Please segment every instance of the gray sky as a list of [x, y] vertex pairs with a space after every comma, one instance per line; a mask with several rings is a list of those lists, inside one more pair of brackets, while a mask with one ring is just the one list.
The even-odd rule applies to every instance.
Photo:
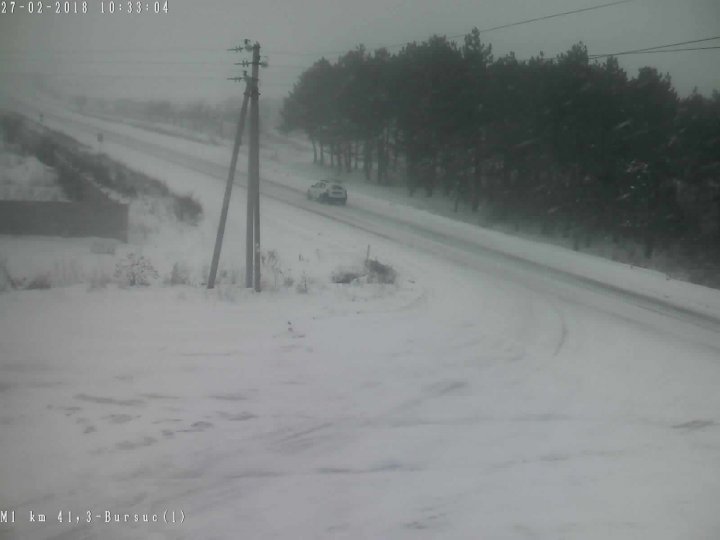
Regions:
[[[271, 64], [261, 75], [264, 97], [285, 97], [301, 71], [322, 55], [331, 59], [363, 42], [369, 49], [425, 39], [433, 33], [451, 36], [466, 33], [475, 25], [481, 29], [550, 14], [602, 4], [610, 0], [266, 0], [168, 0], [169, 13], [154, 14], [154, 1], [149, 2], [150, 11], [137, 14], [127, 14], [127, 1], [115, 2], [124, 12], [108, 13], [111, 1], [104, 1], [106, 13], [102, 15], [99, 0], [88, 0], [88, 14], [55, 14], [55, 0], [45, 0], [44, 12], [31, 14], [19, 9], [27, 0], [18, 0], [14, 14], [0, 14], [0, 90], [41, 72], [48, 75], [50, 83], [68, 93], [110, 97], [153, 98], [168, 97], [174, 100], [218, 100], [240, 94], [240, 86], [225, 79], [240, 74], [241, 68], [232, 64], [248, 56], [225, 51], [247, 37], [259, 41]], [[485, 41], [492, 43], [496, 57], [512, 51], [521, 59], [541, 52], [553, 57], [582, 39], [591, 53], [609, 53], [720, 35], [720, 0], [634, 0], [629, 3], [482, 34]], [[621, 65], [633, 76], [640, 66], [651, 65], [670, 73], [680, 94], [688, 94], [695, 85], [707, 95], [720, 87], [720, 49], [620, 57]], [[696, 46], [720, 45], [719, 39]]]

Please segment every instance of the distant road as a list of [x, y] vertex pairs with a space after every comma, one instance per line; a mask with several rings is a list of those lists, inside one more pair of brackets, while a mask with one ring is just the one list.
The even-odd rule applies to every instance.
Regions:
[[[702, 340], [720, 350], [720, 314], [702, 312], [659, 298], [629, 290], [620, 283], [609, 283], [548, 266], [485, 245], [470, 236], [455, 234], [432, 223], [410, 220], [403, 211], [393, 215], [381, 213], [362, 201], [354, 200], [351, 191], [346, 207], [327, 206], [306, 199], [304, 190], [276, 182], [262, 175], [261, 195], [357, 228], [390, 240], [425, 251], [505, 280], [510, 280], [535, 291], [550, 294], [563, 300], [588, 306], [645, 324], [659, 324], [681, 334], [686, 326], [694, 327], [706, 334]], [[227, 177], [227, 165], [176, 150], [163, 145], [136, 138], [103, 125], [102, 130], [105, 140], [226, 182]], [[72, 129], [83, 131], [94, 136], [100, 128], [89, 119], [85, 121], [60, 113], [44, 110], [44, 116]], [[244, 188], [247, 180], [245, 171], [237, 170], [235, 184]]]

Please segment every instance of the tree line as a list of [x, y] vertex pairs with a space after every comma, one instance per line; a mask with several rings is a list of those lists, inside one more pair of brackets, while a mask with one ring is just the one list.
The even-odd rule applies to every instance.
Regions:
[[679, 97], [669, 76], [652, 67], [641, 68], [635, 77], [629, 77], [614, 57], [593, 61], [582, 42], [552, 59], [540, 54], [522, 61], [512, 53], [495, 59], [490, 44], [483, 43], [476, 28], [459, 44], [440, 35], [408, 44], [394, 54], [383, 48], [371, 52], [360, 46], [331, 62], [323, 57], [302, 73], [283, 105], [281, 129], [304, 131], [313, 143], [313, 161], [345, 171], [362, 168], [367, 179], [384, 185], [403, 181], [410, 196], [419, 191], [429, 197], [439, 193], [453, 199], [455, 211], [463, 204], [476, 212], [481, 206], [488, 222], [507, 220], [519, 227], [529, 223], [547, 234], [561, 233], [572, 237], [576, 250], [601, 236], [641, 242], [648, 259], [661, 244], [680, 243], [686, 248], [720, 253], [720, 93]]

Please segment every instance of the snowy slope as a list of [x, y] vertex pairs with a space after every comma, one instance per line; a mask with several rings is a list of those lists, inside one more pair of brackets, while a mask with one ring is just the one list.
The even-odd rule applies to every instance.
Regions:
[[32, 156], [21, 156], [11, 151], [0, 137], [0, 200], [45, 201], [64, 201], [68, 200], [57, 182], [57, 173]]
[[[153, 152], [163, 137], [152, 135], [145, 152], [107, 138], [103, 150], [201, 199], [207, 219], [195, 230], [163, 222], [112, 255], [92, 253], [92, 241], [72, 240], [80, 273], [104, 270], [129, 250], [142, 251], [160, 271], [160, 284], [142, 289], [78, 286], [0, 293], [0, 509], [16, 510], [16, 524], [0, 524], [0, 538], [422, 538], [715, 539], [720, 533], [715, 501], [720, 492], [720, 476], [715, 471], [720, 448], [720, 339], [713, 325], [677, 311], [655, 311], [579, 282], [566, 283], [521, 264], [465, 248], [464, 226], [439, 219], [433, 235], [422, 243], [422, 230], [367, 216], [380, 202], [368, 200], [366, 214], [339, 215], [345, 209], [304, 210], [300, 191], [298, 206], [263, 197], [263, 249], [277, 251], [283, 276], [293, 278], [292, 287], [275, 286], [272, 271], [265, 269], [267, 290], [258, 295], [226, 283], [211, 293], [198, 286], [162, 286], [175, 263], [188, 265], [196, 283], [210, 257], [223, 186], [212, 168], [197, 163], [190, 169]], [[360, 265], [370, 244], [372, 254], [399, 271], [397, 285], [334, 285], [328, 278], [334, 269]], [[0, 238], [0, 253], [39, 268], [67, 255], [66, 240]], [[236, 186], [222, 259], [228, 272], [242, 272], [245, 190]], [[621, 283], [631, 273], [643, 289], [662, 296], [669, 290], [665, 278], [589, 258], [584, 262], [605, 279], [619, 268]], [[679, 283], [672, 301], [714, 309], [714, 296], [704, 288]], [[293, 149], [280, 146], [278, 160], [262, 170], [274, 180], [300, 183], [282, 157]], [[143, 514], [163, 516], [165, 511], [184, 514], [183, 524], [142, 523]], [[561, 256], [551, 248], [529, 245], [522, 249], [554, 262]], [[29, 523], [30, 511], [47, 513], [48, 524]], [[415, 211], [392, 207], [396, 218], [417, 219]], [[60, 510], [79, 517], [73, 524], [56, 522]], [[106, 511], [122, 520], [127, 512], [131, 523], [104, 523]], [[93, 133], [70, 126], [68, 132], [90, 139]], [[188, 141], [176, 143], [189, 156]]]
[[[685, 283], [658, 272], [619, 263], [552, 245], [542, 244], [453, 220], [370, 195], [350, 191], [350, 208], [340, 213], [329, 210], [312, 208], [316, 211], [359, 226], [358, 218], [368, 225], [385, 220], [384, 229], [411, 228], [420, 232], [421, 237], [434, 237], [444, 244], [453, 244], [465, 250], [504, 256], [531, 263], [533, 272], [539, 267], [581, 278], [583, 285], [608, 286], [613, 290], [623, 292], [641, 301], [654, 300], [661, 306], [694, 313], [716, 325], [720, 322], [720, 291]], [[229, 147], [213, 146], [167, 136], [76, 114], [60, 111], [50, 115], [50, 124], [61, 127], [88, 144], [93, 144], [96, 133], [100, 131], [124, 148], [115, 152], [116, 158], [126, 155], [128, 147], [202, 172], [223, 180], [227, 174]], [[305, 165], [308, 153], [292, 144], [282, 144], [282, 138], [274, 135], [263, 146], [263, 194], [308, 209], [300, 199], [309, 185], [317, 179], [318, 171]], [[244, 185], [245, 174], [241, 162], [236, 181]], [[147, 159], [134, 158], [147, 171]], [[103, 151], [112, 151], [112, 145], [105, 144]]]

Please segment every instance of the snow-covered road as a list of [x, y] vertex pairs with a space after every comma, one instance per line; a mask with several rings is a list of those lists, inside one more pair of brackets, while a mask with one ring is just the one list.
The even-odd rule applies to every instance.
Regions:
[[[720, 533], [715, 501], [720, 492], [720, 361], [717, 292], [667, 280], [658, 275], [528, 242], [525, 261], [482, 247], [503, 237], [476, 239], [469, 227], [397, 206], [387, 215], [384, 202], [358, 195], [346, 209], [306, 203], [289, 147], [279, 146], [280, 157], [265, 164], [264, 244], [277, 250], [294, 269], [316, 277], [307, 295], [281, 289], [257, 295], [228, 287], [214, 294], [192, 287], [86, 291], [82, 286], [0, 295], [0, 509], [16, 509], [16, 524], [0, 525], [0, 538], [579, 538], [715, 539]], [[206, 221], [195, 236], [143, 246], [153, 259], [209, 258], [225, 175], [226, 150], [196, 145], [124, 127], [66, 117], [56, 125], [91, 143], [99, 127], [107, 134], [104, 151], [158, 177], [180, 191], [193, 191], [206, 208]], [[323, 285], [322, 272], [363, 257], [366, 246], [401, 273], [397, 287]], [[232, 264], [242, 252], [244, 191], [236, 191], [223, 258]], [[183, 510], [184, 524], [103, 523], [105, 515], [161, 512]], [[562, 259], [561, 267], [578, 275], [589, 265], [593, 283], [539, 265]], [[46, 512], [49, 524], [27, 523], [29, 511]], [[82, 517], [71, 525], [56, 522], [61, 509]], [[89, 508], [94, 519], [82, 524]], [[643, 293], [622, 295], [628, 287]]]
[[[304, 198], [308, 184], [315, 181], [316, 170], [309, 173], [288, 167], [306, 158], [307, 151], [292, 149], [289, 139], [273, 134], [272, 142], [262, 146], [268, 172], [262, 176], [261, 191], [263, 196], [352, 226], [385, 238], [448, 258], [462, 264], [469, 264], [466, 255], [479, 255], [472, 264], [478, 269], [487, 272], [493, 271], [506, 278], [512, 273], [522, 272], [519, 278], [526, 285], [540, 281], [545, 287], [549, 278], [556, 286], [552, 292], [556, 294], [568, 287], [573, 287], [573, 293], [565, 298], [574, 300], [588, 290], [643, 306], [649, 311], [658, 312], [709, 328], [715, 332], [720, 331], [720, 291], [691, 286], [658, 273], [615, 263], [553, 246], [542, 245], [460, 223], [406, 207], [399, 207], [377, 198], [352, 193], [349, 207], [339, 208], [319, 205]], [[65, 112], [48, 114], [60, 126], [92, 146], [93, 138], [100, 132], [111, 142], [135, 151], [222, 181], [227, 177], [227, 156], [229, 149], [224, 146], [210, 146], [116, 124], [103, 120]], [[245, 187], [247, 175], [240, 166], [236, 174], [235, 186]], [[278, 146], [291, 159], [290, 163], [278, 163]], [[116, 157], [124, 155], [121, 150]]]

